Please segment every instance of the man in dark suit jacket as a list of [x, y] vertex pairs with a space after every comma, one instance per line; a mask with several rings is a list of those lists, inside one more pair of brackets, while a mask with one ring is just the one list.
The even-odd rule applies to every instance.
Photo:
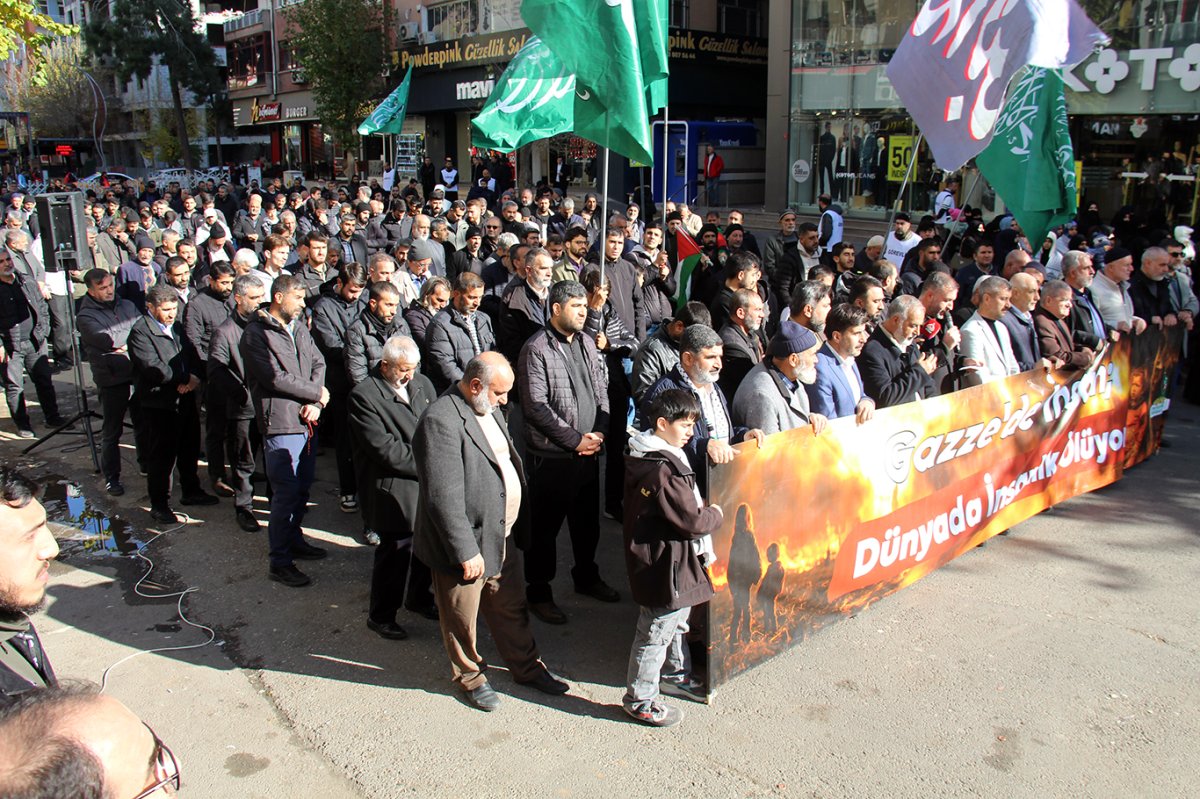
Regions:
[[144, 440], [149, 449], [144, 458], [152, 519], [163, 524], [174, 524], [179, 521], [170, 507], [171, 475], [178, 464], [184, 505], [211, 505], [218, 500], [201, 489], [197, 471], [199, 448], [199, 417], [194, 392], [200, 385], [200, 378], [190, 369], [176, 317], [179, 299], [171, 286], [160, 284], [151, 287], [146, 296], [147, 314], [138, 320], [130, 330], [127, 346], [134, 373], [134, 394], [141, 408]]
[[0, 697], [9, 697], [58, 685], [56, 677], [29, 616], [42, 607], [47, 583], [44, 578], [50, 562], [59, 554], [59, 545], [46, 523], [46, 511], [37, 498], [41, 488], [8, 464], [0, 467], [0, 551], [5, 552], [0, 564], [0, 641]]
[[401, 604], [434, 619], [438, 616], [430, 595], [431, 576], [428, 568], [411, 556], [418, 497], [417, 468], [412, 445], [420, 417], [437, 396], [430, 380], [419, 373], [420, 351], [411, 337], [395, 335], [385, 343], [378, 373], [358, 384], [348, 398], [348, 427], [353, 449], [364, 523], [381, 537], [375, 552], [367, 626], [384, 638], [396, 640], [407, 638], [406, 630], [394, 621]]
[[486, 352], [468, 362], [462, 379], [427, 409], [413, 439], [419, 488], [413, 553], [432, 570], [434, 593], [454, 680], [474, 707], [487, 711], [497, 709], [499, 700], [483, 672], [485, 665], [477, 650], [476, 620], [481, 608], [497, 649], [517, 681], [550, 694], [566, 693], [570, 686], [553, 675], [541, 660], [530, 627], [524, 592], [524, 577], [519, 547], [529, 542], [527, 490], [521, 461], [498, 411], [515, 384], [515, 374], [505, 358], [497, 353]]
[[[254, 450], [262, 448], [257, 431], [251, 433], [254, 415], [240, 344], [246, 326], [256, 314], [268, 291], [254, 275], [242, 275], [234, 280], [234, 313], [213, 332], [210, 344], [208, 367], [208, 381], [213, 393], [211, 402], [223, 401], [225, 455], [229, 464], [234, 494], [235, 516], [238, 525], [246, 532], [257, 532], [261, 527], [252, 510], [253, 498], [251, 479], [255, 463]], [[214, 424], [211, 415], [205, 424]]]
[[1091, 255], [1080, 251], [1070, 251], [1063, 258], [1064, 281], [1071, 287], [1073, 294], [1073, 302], [1070, 313], [1066, 320], [1075, 344], [1094, 350], [1098, 349], [1107, 335], [1107, 330], [1091, 296], [1090, 287], [1095, 274], [1095, 270]]
[[1017, 272], [1011, 279], [1011, 305], [999, 321], [1007, 328], [1013, 353], [1021, 371], [1028, 371], [1041, 363], [1042, 355], [1034, 326], [1032, 314], [1037, 305], [1040, 288], [1034, 276], [1024, 272]]
[[875, 400], [878, 407], [882, 408], [936, 396], [938, 392], [931, 376], [937, 368], [937, 356], [933, 353], [923, 353], [913, 343], [921, 328], [925, 315], [924, 308], [918, 299], [907, 295], [901, 295], [890, 303], [884, 319], [868, 339], [856, 361], [862, 377], [864, 393]]

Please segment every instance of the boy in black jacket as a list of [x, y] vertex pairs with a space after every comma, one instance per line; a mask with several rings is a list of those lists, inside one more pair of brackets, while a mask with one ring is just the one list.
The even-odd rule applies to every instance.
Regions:
[[652, 726], [669, 727], [681, 721], [683, 712], [660, 701], [660, 692], [704, 702], [706, 697], [703, 686], [691, 676], [689, 654], [684, 636], [691, 607], [712, 598], [714, 591], [706, 565], [712, 561], [711, 533], [722, 524], [723, 514], [719, 506], [705, 506], [696, 485], [696, 477], [682, 448], [686, 445], [702, 412], [698, 400], [687, 390], [668, 389], [652, 400], [647, 409], [652, 429], [631, 439], [626, 464], [624, 534], [626, 559], [633, 598], [641, 607], [637, 629], [630, 656], [623, 707], [632, 718]]

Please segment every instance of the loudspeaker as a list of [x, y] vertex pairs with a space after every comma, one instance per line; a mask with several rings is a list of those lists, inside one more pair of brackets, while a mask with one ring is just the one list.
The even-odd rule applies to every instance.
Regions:
[[[79, 268], [81, 250], [87, 247], [86, 224], [83, 193], [78, 192], [60, 192], [37, 195], [36, 206], [41, 234], [43, 263], [47, 271], [55, 272], [63, 269], [70, 270]], [[63, 258], [60, 264], [59, 254]]]

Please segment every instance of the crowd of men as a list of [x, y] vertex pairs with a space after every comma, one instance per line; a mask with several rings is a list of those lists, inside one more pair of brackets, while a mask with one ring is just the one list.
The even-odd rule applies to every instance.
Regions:
[[[361, 516], [363, 537], [376, 548], [367, 625], [382, 637], [403, 640], [402, 607], [440, 622], [455, 681], [481, 710], [498, 706], [476, 646], [476, 617], [481, 611], [516, 680], [552, 694], [569, 688], [540, 661], [527, 614], [554, 625], [570, 621], [554, 597], [559, 528], [569, 530], [572, 590], [603, 603], [621, 599], [598, 566], [601, 513], [621, 521], [630, 432], [654, 426], [645, 411], [668, 391], [693, 397], [701, 415], [683, 448], [700, 498], [707, 495], [710, 470], [737, 458], [736, 444], [805, 425], [821, 433], [833, 417], [869, 423], [876, 409], [921, 400], [1029, 370], [1087, 367], [1108, 342], [1151, 325], [1192, 327], [1198, 308], [1182, 242], [1166, 236], [1147, 245], [1069, 227], [1046, 246], [1031, 247], [1011, 217], [986, 228], [896, 214], [892, 231], [856, 247], [828, 196], [815, 222], [785, 208], [776, 234], [759, 244], [736, 209], [723, 218], [668, 203], [662, 221], [642, 218], [637, 204], [607, 215], [593, 194], [577, 203], [550, 185], [458, 201], [443, 187], [284, 187], [277, 179], [263, 186], [132, 191], [118, 185], [88, 200], [87, 249], [68, 277], [82, 285], [76, 326], [102, 409], [101, 461], [108, 494], [125, 494], [121, 443], [128, 419], [154, 522], [166, 527], [179, 521], [173, 504], [205, 507], [230, 498], [237, 526], [255, 533], [254, 482], [266, 489], [269, 578], [291, 588], [312, 582], [295, 564], [328, 556], [302, 534], [309, 494], [321, 448], [336, 464], [340, 510]], [[24, 404], [25, 375], [33, 382], [48, 426], [60, 424], [50, 367], [69, 364], [71, 329], [54, 305], [71, 297], [35, 260], [36, 218], [16, 195], [6, 207], [7, 247], [0, 251], [0, 353], [10, 411], [21, 435], [35, 435]], [[679, 243], [693, 236], [700, 253], [685, 272]]]

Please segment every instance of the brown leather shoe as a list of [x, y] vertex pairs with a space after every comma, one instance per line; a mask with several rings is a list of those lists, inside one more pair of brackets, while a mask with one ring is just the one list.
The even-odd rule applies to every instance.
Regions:
[[559, 608], [553, 600], [543, 602], [529, 603], [528, 606], [530, 612], [536, 617], [545, 623], [557, 625], [562, 625], [568, 623], [568, 618], [564, 612]]

